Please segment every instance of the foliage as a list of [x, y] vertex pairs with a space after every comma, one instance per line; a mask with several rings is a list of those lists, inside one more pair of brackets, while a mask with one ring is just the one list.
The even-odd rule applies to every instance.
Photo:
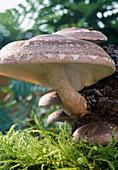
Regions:
[[66, 169], [81, 169], [81, 170], [86, 168], [93, 169], [93, 168], [106, 169], [110, 168], [110, 169], [114, 170], [118, 168], [118, 149], [116, 143], [112, 137], [112, 139], [110, 144], [106, 147], [100, 145], [96, 146], [86, 140], [82, 141], [79, 138], [79, 144], [74, 143], [68, 132], [66, 128], [66, 123], [63, 129], [60, 125], [60, 130], [59, 134], [55, 134], [54, 130], [48, 131], [40, 124], [35, 116], [35, 119], [37, 130], [34, 129], [36, 128], [23, 130], [15, 131], [15, 125], [13, 125], [9, 131], [4, 135], [0, 134], [0, 169], [13, 169], [17, 168], [26, 170], [27, 169], [61, 169], [59, 168]]
[[117, 0], [95, 0], [97, 1], [91, 0], [64, 0], [66, 1], [58, 0], [26, 0], [25, 4], [20, 3], [17, 8], [11, 10], [7, 10], [5, 13], [1, 13], [0, 16], [0, 37], [1, 47], [8, 43], [8, 42], [21, 39], [28, 39], [32, 37], [33, 36], [41, 34], [51, 33], [60, 29], [70, 27], [92, 27], [97, 30], [101, 30], [109, 39], [109, 43], [113, 43], [117, 45], [118, 41], [116, 38], [118, 33], [118, 4]]
[[[4, 101], [0, 103], [0, 131], [4, 132], [5, 131], [9, 129], [12, 124], [17, 123], [19, 128], [24, 128], [27, 126], [27, 122], [29, 124], [28, 120], [32, 117], [30, 115], [38, 114], [36, 115], [39, 117], [40, 117], [47, 112], [47, 117], [49, 112], [54, 110], [51, 110], [38, 107], [38, 102], [40, 97], [40, 93], [43, 93], [51, 89], [49, 88], [22, 81], [14, 79], [13, 79], [10, 84], [9, 87], [5, 88], [1, 88], [3, 89], [3, 92], [9, 92], [11, 97], [7, 100], [4, 100]], [[21, 122], [23, 121], [24, 123]]]
[[12, 117], [8, 115], [9, 113], [9, 109], [8, 111], [5, 107], [4, 108], [2, 104], [0, 104], [0, 131], [5, 132], [7, 130], [9, 130], [10, 126], [13, 124]]

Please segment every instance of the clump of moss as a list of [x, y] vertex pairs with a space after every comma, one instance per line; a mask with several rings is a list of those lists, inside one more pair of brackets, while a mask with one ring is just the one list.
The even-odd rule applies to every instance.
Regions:
[[68, 133], [66, 127], [66, 123], [63, 128], [59, 126], [59, 134], [57, 134], [52, 130], [47, 130], [41, 126], [36, 117], [35, 119], [37, 126], [37, 130], [32, 129], [20, 130], [15, 130], [15, 125], [13, 125], [9, 131], [4, 135], [0, 132], [0, 169], [21, 169], [25, 170], [36, 169], [34, 170], [41, 169], [74, 169], [72, 170], [79, 169], [95, 169], [93, 168], [100, 169], [112, 169], [114, 170], [118, 168], [118, 148], [117, 143], [112, 136], [111, 143], [107, 147], [103, 147], [103, 146], [99, 144], [97, 146], [85, 140], [81, 141], [79, 138], [79, 144], [76, 144], [72, 139]]

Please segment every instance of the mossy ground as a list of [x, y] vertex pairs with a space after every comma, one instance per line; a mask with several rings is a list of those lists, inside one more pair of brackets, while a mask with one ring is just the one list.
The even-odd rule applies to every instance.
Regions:
[[79, 140], [79, 144], [77, 144], [73, 141], [68, 132], [66, 124], [64, 124], [63, 128], [59, 125], [59, 133], [57, 134], [54, 129], [46, 130], [39, 122], [35, 116], [36, 127], [23, 130], [15, 130], [15, 125], [13, 125], [9, 131], [4, 135], [1, 132], [0, 137], [0, 169], [4, 170], [15, 169], [31, 170], [46, 169], [71, 169], [73, 170], [78, 169], [82, 170], [83, 169], [111, 169], [115, 170], [118, 169], [118, 146], [116, 142], [112, 136], [111, 143], [106, 147], [99, 145], [97, 146], [91, 143], [86, 140], [83, 141]]

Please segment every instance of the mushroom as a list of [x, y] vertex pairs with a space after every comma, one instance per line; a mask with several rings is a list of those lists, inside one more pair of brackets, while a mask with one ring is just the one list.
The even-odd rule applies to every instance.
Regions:
[[69, 116], [67, 116], [71, 114], [68, 109], [65, 108], [63, 104], [63, 103], [58, 95], [55, 91], [52, 91], [42, 96], [39, 101], [38, 106], [42, 107], [41, 106], [49, 107], [54, 105], [58, 105], [62, 107], [63, 108], [54, 112], [50, 115], [49, 114], [47, 122], [50, 123], [58, 121], [60, 121], [60, 120], [64, 122], [65, 120], [69, 122], [69, 124], [73, 125], [72, 124], [73, 119]]
[[44, 95], [40, 98], [40, 100], [38, 104], [38, 106], [47, 106], [58, 105], [62, 105], [63, 104], [60, 98], [56, 92], [54, 91], [52, 92], [50, 92]]
[[87, 86], [90, 86], [95, 83], [101, 79], [110, 75], [115, 71], [115, 66], [113, 61], [102, 48], [95, 44], [94, 43], [82, 40], [78, 40], [70, 37], [56, 34], [50, 35], [42, 35], [34, 37], [29, 40], [25, 40], [13, 42], [7, 45], [0, 50], [0, 74], [10, 77], [19, 79], [53, 88], [57, 93], [60, 97], [64, 105], [70, 112], [71, 116], [79, 114], [85, 114], [87, 105], [84, 97], [80, 95], [77, 91], [83, 90], [82, 89]]
[[72, 27], [73, 28], [69, 28], [63, 29], [52, 34], [57, 34], [69, 36], [76, 39], [86, 40], [97, 43], [100, 42], [102, 42], [107, 41], [107, 37], [102, 33], [99, 31], [98, 31], [91, 29], [84, 28]]
[[54, 105], [58, 105], [62, 107], [60, 108], [62, 108], [64, 113], [69, 116], [71, 115], [70, 111], [66, 108], [65, 107], [63, 104], [62, 100], [61, 99], [55, 91], [51, 92], [49, 92], [42, 96], [39, 101], [38, 106], [43, 107], [41, 106], [49, 107]]
[[99, 143], [102, 145], [108, 145], [110, 143], [112, 136], [113, 129], [115, 128], [114, 137], [115, 140], [118, 140], [118, 126], [117, 126], [114, 124], [106, 122], [97, 122], [93, 123], [90, 123], [82, 126], [75, 131], [72, 135], [74, 140], [77, 144], [78, 142], [79, 137], [81, 139], [85, 139], [85, 135], [86, 136], [88, 140], [97, 145], [99, 140]]
[[62, 122], [67, 121], [70, 125], [71, 127], [73, 120], [73, 119], [68, 116], [68, 115], [64, 113], [62, 109], [58, 110], [57, 110], [52, 113], [48, 116], [47, 123], [49, 123], [49, 124], [57, 121], [61, 121]]
[[[10, 78], [2, 76], [0, 76], [0, 88], [5, 87], [7, 87], [9, 84], [11, 80]], [[6, 97], [8, 93], [4, 93], [0, 91], [0, 102]]]

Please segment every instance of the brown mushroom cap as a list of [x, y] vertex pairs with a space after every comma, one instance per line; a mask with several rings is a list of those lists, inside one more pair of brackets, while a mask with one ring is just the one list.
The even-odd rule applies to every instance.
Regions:
[[87, 138], [87, 139], [97, 145], [99, 140], [100, 144], [104, 145], [108, 145], [110, 143], [112, 136], [113, 129], [115, 128], [114, 137], [115, 140], [118, 140], [118, 126], [117, 126], [114, 124], [113, 124], [106, 122], [96, 122], [94, 123], [90, 123], [83, 126], [77, 129], [73, 134], [74, 135], [72, 135], [75, 142], [78, 143], [79, 136], [80, 138], [81, 139], [85, 139], [85, 135]]
[[6, 76], [23, 80], [42, 85], [54, 88], [60, 97], [66, 108], [68, 108], [72, 114], [85, 113], [86, 107], [86, 102], [84, 98], [79, 94], [75, 91], [79, 91], [85, 87], [91, 85], [95, 83], [99, 80], [112, 74], [115, 70], [115, 66], [113, 61], [102, 48], [97, 45], [87, 41], [74, 39], [70, 37], [61, 35], [47, 35], [37, 36], [29, 40], [19, 41], [13, 42], [7, 45], [0, 50], [0, 74]]
[[58, 105], [62, 105], [63, 104], [60, 98], [56, 92], [54, 91], [52, 92], [50, 92], [44, 95], [40, 98], [40, 100], [38, 104], [38, 106], [47, 106]]
[[[102, 48], [95, 44], [81, 40], [76, 40], [72, 38], [60, 35], [43, 35], [41, 36], [37, 36], [29, 40], [19, 41], [14, 42], [10, 43], [4, 47], [0, 51], [0, 74], [15, 78], [46, 86], [52, 87], [52, 86], [47, 79], [46, 73], [47, 71], [45, 67], [48, 66], [52, 66], [51, 64], [59, 65], [63, 64], [65, 67], [65, 72], [69, 81], [75, 89], [79, 91], [84, 88], [83, 87], [91, 85], [95, 83], [99, 80], [113, 73], [115, 70], [114, 62], [113, 61]], [[82, 80], [79, 78], [82, 77]]]
[[42, 106], [40, 107], [44, 106], [48, 106], [46, 107], [56, 105], [60, 105], [64, 113], [65, 114], [69, 116], [71, 116], [71, 115], [70, 111], [66, 108], [65, 108], [61, 99], [57, 93], [56, 91], [51, 92], [53, 91], [49, 92], [41, 97], [39, 101], [38, 106]]
[[93, 42], [97, 42], [95, 43], [99, 42], [102, 42], [107, 41], [107, 37], [102, 33], [99, 31], [98, 31], [91, 29], [81, 28], [75, 27], [71, 27], [73, 28], [69, 28], [63, 29], [52, 34], [57, 34], [69, 36], [73, 38], [84, 40], [92, 41]]
[[62, 109], [58, 110], [57, 110], [49, 115], [47, 121], [47, 123], [51, 123], [59, 121], [63, 122], [66, 121], [71, 125], [72, 125], [73, 119], [71, 118], [67, 115], [66, 115]]

